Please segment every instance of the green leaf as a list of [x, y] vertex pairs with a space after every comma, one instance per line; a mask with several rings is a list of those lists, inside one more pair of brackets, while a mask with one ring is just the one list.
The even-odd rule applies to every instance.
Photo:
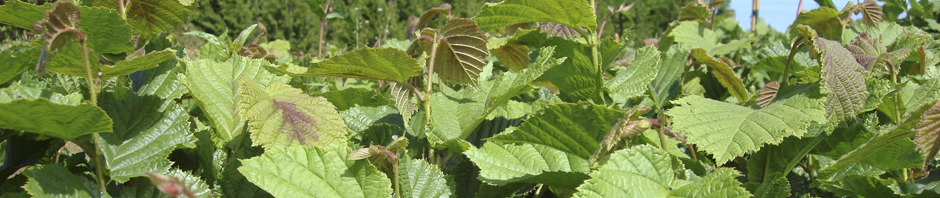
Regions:
[[820, 7], [807, 12], [801, 12], [797, 18], [789, 28], [789, 35], [799, 35], [797, 31], [799, 25], [809, 25], [820, 37], [835, 40], [841, 40], [843, 32], [842, 22], [839, 18], [840, 12], [833, 8], [825, 7]]
[[831, 123], [839, 123], [849, 118], [855, 117], [864, 107], [867, 98], [869, 94], [865, 82], [865, 78], [863, 72], [864, 68], [856, 62], [851, 53], [838, 42], [821, 38], [813, 38], [814, 42], [813, 49], [814, 53], [818, 54], [818, 61], [822, 68], [821, 76], [823, 80], [824, 93], [827, 93], [826, 111], [829, 112], [828, 118]]
[[672, 102], [678, 106], [665, 112], [673, 118], [673, 130], [681, 132], [685, 135], [689, 143], [695, 144], [704, 151], [714, 155], [717, 164], [723, 164], [736, 156], [742, 155], [750, 151], [756, 151], [765, 144], [776, 144], [782, 141], [784, 137], [792, 136], [801, 137], [812, 122], [825, 123], [825, 112], [819, 94], [814, 91], [815, 85], [795, 87], [795, 91], [787, 91], [778, 97], [777, 101], [764, 108], [754, 109], [704, 98], [700, 96], [688, 96]]
[[553, 38], [543, 43], [544, 46], [556, 46], [553, 57], [558, 59], [562, 58], [566, 58], [562, 64], [547, 71], [540, 77], [536, 80], [546, 80], [550, 82], [559, 89], [559, 96], [563, 101], [570, 102], [574, 102], [591, 99], [595, 101], [601, 101], [598, 91], [602, 91], [603, 79], [596, 70], [591, 61], [590, 54], [590, 48], [584, 44], [556, 37]]
[[646, 145], [640, 145], [628, 149], [620, 150], [611, 155], [608, 161], [599, 170], [591, 172], [590, 179], [576, 189], [579, 191], [573, 197], [668, 197], [675, 180], [675, 176], [674, 163], [679, 163], [671, 160], [669, 154], [662, 150]]
[[657, 75], [651, 83], [650, 88], [653, 100], [657, 103], [657, 107], [661, 107], [666, 104], [666, 102], [672, 99], [677, 95], [680, 88], [678, 83], [685, 71], [685, 63], [690, 53], [690, 48], [684, 47], [680, 47], [677, 45], [672, 47], [663, 55], [661, 63], [658, 68]]
[[234, 55], [231, 59], [221, 62], [205, 59], [190, 60], [179, 59], [185, 66], [185, 74], [177, 75], [180, 80], [189, 90], [209, 119], [209, 123], [214, 127], [213, 134], [224, 142], [228, 142], [244, 131], [245, 122], [236, 115], [239, 99], [237, 94], [238, 86], [237, 79], [243, 76], [249, 77], [255, 82], [265, 85], [275, 80], [275, 75], [262, 69], [268, 62], [261, 59], [251, 59]]
[[335, 144], [342, 145], [347, 141], [346, 130], [346, 125], [334, 106], [322, 97], [312, 97], [302, 91], [287, 84], [275, 82], [264, 88], [245, 76], [238, 80], [240, 90], [239, 113], [243, 119], [248, 120], [253, 146], [260, 145], [268, 146], [273, 145], [318, 145], [316, 146]]
[[0, 23], [23, 29], [33, 29], [36, 22], [42, 19], [45, 11], [50, 8], [51, 4], [42, 5], [42, 6], [22, 2], [22, 1], [17, 0], [15, 1], [8, 1], [4, 2], [4, 5], [0, 6]]
[[458, 101], [450, 99], [447, 95], [442, 94], [439, 92], [432, 95], [430, 100], [432, 112], [438, 112], [431, 114], [432, 118], [431, 121], [434, 127], [427, 135], [428, 141], [434, 144], [440, 144], [450, 140], [458, 138], [464, 130], [471, 131], [473, 130], [470, 125], [474, 122], [474, 118], [484, 116], [481, 111], [484, 107], [483, 103], [476, 101]]
[[506, 0], [499, 3], [489, 3], [485, 4], [473, 19], [478, 23], [483, 31], [489, 31], [494, 29], [519, 23], [536, 22], [553, 22], [562, 24], [569, 27], [582, 27], [592, 31], [597, 30], [597, 24], [595, 21], [595, 16], [590, 6], [587, 2], [579, 0], [556, 0], [536, 1], [514, 0]]
[[136, 0], [127, 5], [126, 15], [128, 23], [133, 27], [134, 31], [145, 36], [151, 36], [169, 29], [177, 27], [178, 24], [186, 21], [190, 13], [195, 12], [177, 1], [167, 0]]
[[336, 145], [323, 147], [305, 147], [297, 146], [287, 147], [276, 145], [272, 145], [260, 156], [245, 160], [239, 170], [248, 180], [277, 197], [294, 197], [298, 196], [311, 197], [388, 197], [392, 194], [391, 183], [384, 174], [364, 160], [350, 161], [345, 161], [352, 150], [345, 146]]
[[400, 165], [400, 173], [402, 188], [402, 194], [406, 197], [421, 198], [442, 197], [451, 197], [454, 193], [454, 187], [449, 184], [441, 170], [436, 166], [429, 165], [425, 160], [417, 159], [403, 158], [410, 160], [403, 161]]
[[583, 102], [576, 104], [567, 103], [548, 106], [526, 120], [512, 133], [496, 135], [488, 140], [506, 143], [527, 143], [547, 146], [587, 160], [597, 149], [599, 144], [611, 129], [622, 117], [624, 112], [589, 103]]
[[795, 166], [805, 158], [807, 154], [821, 142], [824, 138], [807, 138], [787, 137], [780, 144], [768, 146], [751, 155], [747, 161], [747, 171], [748, 180], [751, 184], [758, 185], [751, 192], [758, 195], [768, 195], [766, 197], [775, 197], [771, 194], [778, 194], [773, 191], [784, 191], [789, 194], [789, 188], [779, 189], [785, 185], [789, 186], [786, 176], [792, 171]]
[[497, 57], [500, 62], [506, 67], [511, 69], [514, 71], [519, 71], [528, 67], [530, 59], [529, 54], [529, 49], [527, 46], [519, 44], [507, 44], [495, 49], [491, 49], [491, 54]]
[[752, 196], [750, 192], [741, 187], [741, 183], [736, 180], [736, 177], [740, 177], [740, 173], [732, 168], [721, 168], [716, 171], [704, 176], [701, 180], [694, 181], [690, 184], [677, 188], [669, 193], [669, 197], [718, 197], [729, 198], [733, 197], [738, 198], [746, 198]]
[[846, 169], [854, 165], [870, 156], [875, 154], [887, 147], [892, 146], [896, 143], [903, 140], [910, 141], [910, 137], [916, 133], [913, 128], [921, 121], [922, 117], [916, 115], [921, 115], [929, 109], [932, 105], [924, 105], [918, 109], [909, 113], [906, 120], [895, 126], [879, 131], [876, 136], [870, 138], [870, 140], [859, 146], [850, 152], [842, 156], [837, 160], [818, 170], [818, 178], [824, 179], [832, 177], [841, 171]]
[[23, 99], [0, 103], [0, 115], [6, 119], [0, 119], [0, 128], [7, 129], [18, 130], [50, 136], [67, 140], [73, 140], [78, 137], [87, 134], [112, 132], [111, 126], [112, 122], [111, 118], [100, 108], [88, 102], [76, 105], [56, 104], [45, 98], [30, 100]]
[[[35, 66], [35, 62], [41, 49], [35, 46], [27, 45], [15, 45], [1, 51], [0, 52], [0, 62], [5, 63], [0, 68], [0, 84], [3, 84], [19, 75], [30, 68]], [[7, 5], [13, 4], [18, 1], [10, 1]]]
[[118, 96], [102, 97], [100, 104], [114, 120], [114, 133], [106, 133], [100, 134], [98, 144], [104, 159], [104, 165], [109, 172], [111, 179], [123, 183], [134, 177], [143, 176], [145, 172], [167, 173], [172, 163], [167, 158], [174, 149], [181, 146], [194, 147], [195, 139], [190, 132], [189, 114], [172, 100], [167, 100], [154, 96], [144, 96], [130, 95], [121, 100]]
[[[196, 196], [202, 198], [211, 198], [213, 195], [209, 185], [198, 176], [193, 175], [192, 173], [176, 169], [172, 169], [165, 175], [176, 177]], [[146, 197], [159, 198], [166, 196], [157, 189], [157, 188], [149, 179], [141, 177], [139, 178], [132, 179], [133, 184], [135, 185], [124, 187], [121, 193], [118, 197], [135, 198], [148, 198]]]
[[133, 84], [138, 85], [137, 92], [142, 95], [152, 95], [160, 97], [164, 99], [176, 99], [180, 98], [185, 94], [189, 93], [189, 91], [178, 79], [178, 75], [180, 71], [177, 67], [177, 60], [172, 59], [161, 63], [156, 68], [148, 70], [141, 71], [131, 75], [131, 78], [134, 79], [135, 75], [140, 75], [142, 80], [139, 84], [136, 80]]
[[528, 144], [497, 143], [490, 140], [478, 149], [474, 147], [463, 153], [480, 168], [480, 179], [485, 182], [501, 186], [516, 182], [535, 183], [540, 183], [570, 188], [575, 188], [588, 178], [586, 174], [590, 172], [589, 165], [586, 160], [575, 155], [563, 152], [544, 145]]
[[107, 192], [103, 192], [96, 183], [77, 175], [72, 174], [69, 170], [62, 166], [54, 164], [30, 168], [23, 172], [29, 179], [23, 188], [32, 196], [39, 197], [86, 197], [88, 198], [108, 196]]
[[[873, 126], [877, 124], [877, 119], [874, 115], [870, 115], [863, 123], [858, 123], [854, 124], [849, 127], [841, 127], [837, 128], [829, 135], [825, 139], [815, 150], [816, 155], [817, 154], [834, 158], [838, 158], [851, 152], [868, 142], [877, 135], [875, 131], [870, 131], [867, 126]], [[880, 169], [889, 171], [907, 168], [916, 168], [923, 162], [915, 148], [916, 147], [912, 141], [908, 140], [900, 140], [884, 147], [877, 151], [877, 155], [873, 154], [868, 156], [864, 156], [859, 162], [876, 167]]]
[[625, 70], [618, 72], [616, 76], [605, 82], [605, 86], [611, 90], [610, 96], [618, 103], [626, 104], [628, 100], [644, 94], [650, 88], [650, 82], [657, 76], [649, 74], [655, 73], [660, 64], [660, 55], [658, 50], [653, 46], [648, 46], [638, 50], [635, 56], [637, 57]]
[[291, 67], [283, 64], [276, 68], [278, 71], [285, 72], [291, 75], [298, 76], [333, 77], [360, 78], [382, 80], [396, 82], [402, 84], [407, 84], [409, 78], [420, 75], [422, 70], [415, 59], [400, 50], [392, 48], [365, 48], [351, 51], [324, 61], [313, 63], [308, 68], [296, 67]]
[[100, 68], [102, 73], [100, 76], [101, 79], [107, 79], [113, 77], [124, 76], [141, 70], [145, 70], [157, 67], [160, 63], [174, 59], [177, 51], [170, 49], [160, 51], [154, 52], [129, 60], [119, 61], [113, 66], [104, 66]]
[[95, 50], [96, 54], [117, 54], [134, 51], [132, 29], [128, 22], [122, 19], [120, 15], [115, 10], [97, 7], [88, 7], [80, 6], [81, 16], [82, 20], [77, 27], [87, 34], [87, 39], [88, 47]]
[[372, 125], [384, 123], [390, 124], [399, 127], [403, 127], [404, 123], [401, 117], [398, 116], [399, 112], [394, 109], [387, 106], [367, 107], [357, 106], [359, 107], [353, 107], [344, 111], [340, 112], [341, 117], [345, 120], [346, 125], [350, 131], [357, 132], [370, 128]]
[[835, 195], [840, 196], [874, 197], [901, 197], [888, 187], [894, 182], [893, 179], [882, 179], [874, 176], [850, 175], [837, 181], [820, 181], [820, 189], [835, 193]]
[[82, 95], [78, 93], [74, 93], [67, 95], [63, 95], [55, 92], [50, 89], [43, 89], [25, 86], [19, 83], [15, 83], [7, 87], [0, 90], [0, 103], [8, 103], [17, 100], [34, 100], [42, 98], [48, 99], [50, 101], [55, 104], [70, 105], [78, 105], [83, 101]]
[[934, 102], [934, 100], [940, 99], [940, 79], [931, 79], [916, 88], [910, 96], [909, 98], [907, 94], [901, 96], [904, 102], [904, 106], [909, 110], [913, 110], [925, 104], [929, 103]]
[[386, 97], [370, 89], [358, 88], [353, 88], [351, 89], [347, 89], [322, 93], [312, 93], [311, 96], [321, 96], [325, 98], [336, 107], [339, 112], [355, 106], [374, 107], [387, 105], [391, 102]]
[[940, 101], [936, 102], [932, 108], [925, 112], [922, 116], [923, 118], [915, 129], [917, 133], [914, 139], [918, 149], [923, 154], [923, 158], [926, 159], [924, 164], [925, 166], [931, 161], [940, 149], [940, 133]]
[[732, 69], [730, 59], [724, 58], [715, 58], [707, 54], [707, 52], [700, 48], [693, 48], [691, 52], [691, 57], [696, 60], [697, 63], [704, 64], [708, 66], [712, 73], [725, 88], [727, 88], [731, 95], [736, 97], [738, 101], [748, 101], [748, 94], [741, 79]]
[[732, 41], [727, 44], [720, 43], [719, 35], [712, 30], [706, 28], [698, 22], [690, 21], [681, 21], [669, 34], [669, 36], [675, 37], [675, 42], [680, 43], [693, 48], [701, 48], [705, 50], [709, 56], [713, 56], [726, 54], [748, 46], [750, 42], [749, 40], [738, 40]]

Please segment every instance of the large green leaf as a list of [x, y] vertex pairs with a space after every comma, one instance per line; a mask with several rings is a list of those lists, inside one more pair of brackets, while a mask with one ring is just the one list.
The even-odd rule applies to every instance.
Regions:
[[658, 68], [657, 75], [650, 84], [650, 90], [652, 94], [652, 98], [656, 103], [658, 107], [662, 107], [668, 101], [672, 99], [678, 94], [679, 86], [679, 81], [685, 71], [685, 63], [690, 53], [690, 48], [675, 45], [663, 54], [661, 63]]
[[740, 77], [734, 73], [730, 60], [726, 58], [715, 58], [707, 54], [706, 50], [699, 48], [693, 48], [691, 52], [691, 57], [696, 60], [696, 63], [707, 65], [711, 71], [712, 74], [717, 78], [721, 85], [728, 89], [732, 96], [736, 97], [738, 101], [746, 101], [748, 98], [748, 93]]
[[373, 90], [361, 88], [350, 88], [352, 89], [347, 89], [322, 93], [312, 93], [311, 96], [321, 96], [325, 98], [336, 107], [339, 112], [350, 108], [356, 106], [374, 107], [387, 105], [391, 102], [386, 97]]
[[789, 35], [799, 35], [797, 30], [799, 25], [809, 25], [821, 37], [834, 40], [841, 40], [844, 28], [839, 16], [840, 12], [833, 8], [825, 7], [819, 7], [821, 8], [814, 9], [808, 12], [801, 12], [797, 18], [789, 28]]
[[559, 65], [565, 58], [552, 58], [554, 47], [545, 47], [540, 50], [540, 55], [527, 69], [517, 72], [507, 72], [491, 80], [481, 80], [489, 77], [481, 76], [480, 91], [469, 89], [464, 89], [459, 92], [443, 94], [435, 93], [431, 98], [432, 112], [450, 112], [448, 113], [432, 113], [435, 130], [432, 130], [428, 136], [430, 141], [439, 143], [457, 138], [464, 139], [485, 119], [493, 112], [507, 105], [512, 97], [529, 92], [533, 89], [531, 83], [546, 71]]
[[506, 0], [499, 3], [489, 3], [485, 4], [473, 19], [480, 25], [480, 29], [487, 31], [502, 27], [520, 23], [535, 22], [553, 22], [576, 28], [582, 27], [592, 31], [597, 29], [593, 10], [586, 1], [578, 0], [548, 0], [538, 1], [516, 0]]
[[713, 172], [709, 173], [699, 180], [693, 180], [691, 184], [685, 185], [675, 189], [669, 193], [669, 197], [693, 197], [726, 198], [745, 198], [752, 197], [751, 193], [741, 187], [741, 183], [736, 180], [736, 178], [741, 176], [739, 172], [731, 168], [721, 168]]
[[35, 62], [41, 49], [38, 47], [29, 45], [28, 46], [15, 45], [0, 52], [0, 62], [5, 64], [0, 65], [0, 84], [3, 84], [19, 75], [30, 68], [35, 66]]
[[690, 181], [681, 180], [676, 176], [678, 172], [687, 171], [681, 168], [681, 163], [663, 150], [647, 145], [640, 145], [628, 149], [616, 151], [600, 169], [591, 173], [591, 178], [577, 188], [578, 192], [573, 197], [751, 197], [750, 193], [743, 188], [735, 178], [741, 176], [738, 172], [729, 168], [721, 168], [700, 178], [694, 178]]
[[[862, 122], [854, 123], [848, 127], [838, 127], [829, 135], [824, 138], [823, 142], [814, 149], [814, 154], [825, 156], [833, 158], [838, 158], [851, 152], [870, 141], [877, 133], [868, 129], [868, 126], [875, 126], [878, 122], [876, 116], [869, 114]], [[911, 140], [904, 140], [902, 139], [878, 150], [876, 154], [865, 156], [859, 162], [879, 168], [879, 169], [889, 171], [907, 168], [915, 168], [920, 166], [923, 161], [916, 150], [915, 145]]]
[[[120, 16], [115, 10], [102, 8], [79, 6], [79, 10], [81, 14], [81, 21], [76, 26], [86, 34], [88, 46], [93, 49], [98, 53], [115, 53], [128, 52], [134, 49], [130, 44], [132, 40], [131, 28]], [[9, 1], [0, 7], [0, 23], [7, 24], [12, 26], [29, 30], [33, 29], [36, 22], [42, 19], [46, 10], [49, 9], [51, 4], [41, 5], [36, 5], [17, 1]]]
[[819, 187], [819, 188], [833, 193], [838, 196], [863, 197], [881, 197], [885, 198], [892, 197], [901, 197], [894, 192], [889, 186], [895, 185], [893, 179], [882, 179], [876, 176], [850, 175], [837, 181], [821, 181]]
[[540, 77], [536, 80], [546, 80], [550, 82], [559, 89], [559, 97], [566, 102], [574, 102], [591, 99], [595, 101], [601, 101], [598, 91], [602, 91], [603, 79], [593, 65], [590, 56], [591, 49], [584, 44], [574, 41], [566, 40], [558, 37], [554, 37], [542, 44], [546, 46], [556, 46], [553, 58], [566, 58], [562, 64], [547, 71]]
[[284, 64], [276, 68], [280, 71], [285, 72], [291, 75], [306, 76], [361, 78], [383, 80], [406, 84], [410, 78], [421, 74], [421, 69], [416, 60], [402, 51], [394, 48], [365, 48], [351, 51], [324, 61], [313, 63], [307, 68], [292, 66]]
[[242, 118], [249, 121], [252, 145], [263, 145], [267, 146], [276, 144], [281, 145], [323, 145], [336, 144], [343, 145], [347, 139], [346, 132], [346, 125], [334, 106], [322, 97], [312, 97], [302, 91], [287, 84], [275, 82], [264, 88], [248, 78], [242, 77], [239, 82], [241, 100], [239, 102], [239, 113]]
[[851, 53], [838, 42], [816, 37], [814, 40], [813, 51], [819, 55], [818, 61], [822, 68], [821, 76], [823, 80], [824, 87], [824, 91], [828, 93], [826, 105], [826, 109], [829, 113], [828, 118], [831, 123], [840, 123], [846, 119], [854, 117], [864, 108], [865, 102], [869, 94], [865, 81], [865, 77], [863, 73], [864, 68], [856, 62]]
[[402, 158], [404, 159], [408, 159], [399, 164], [399, 177], [401, 178], [402, 192], [403, 197], [422, 198], [443, 197], [451, 197], [454, 193], [454, 186], [450, 185], [442, 172], [437, 166], [433, 166], [427, 163], [427, 161], [419, 159]]
[[674, 123], [673, 130], [681, 132], [686, 136], [689, 143], [695, 144], [705, 152], [713, 154], [717, 164], [723, 164], [736, 156], [742, 155], [750, 151], [756, 151], [765, 144], [776, 144], [782, 141], [784, 137], [792, 136], [801, 137], [811, 122], [826, 123], [825, 114], [821, 97], [815, 90], [815, 85], [795, 87], [793, 91], [780, 91], [786, 93], [778, 95], [778, 99], [768, 106], [760, 109], [754, 109], [704, 98], [700, 96], [688, 96], [672, 102], [678, 106], [665, 112], [672, 117]]
[[455, 18], [448, 21], [441, 29], [441, 39], [434, 57], [428, 59], [429, 63], [433, 58], [434, 72], [438, 74], [441, 80], [461, 84], [468, 84], [474, 87], [478, 86], [478, 78], [483, 67], [486, 63], [485, 59], [489, 54], [486, 45], [486, 37], [483, 33], [477, 26], [475, 22], [469, 19], [459, 18]]
[[[194, 147], [195, 139], [190, 132], [189, 114], [172, 100], [167, 100], [154, 96], [129, 95], [122, 99], [116, 96], [102, 98], [100, 104], [114, 120], [114, 133], [106, 133], [100, 134], [98, 144], [104, 159], [104, 165], [110, 173], [111, 179], [120, 182], [125, 182], [134, 177], [143, 176], [145, 172], [165, 173], [170, 170], [171, 161], [167, 159], [170, 153], [179, 146]], [[111, 94], [103, 94], [103, 96], [108, 96]]]
[[100, 78], [105, 79], [113, 77], [124, 76], [141, 70], [145, 70], [157, 67], [160, 63], [174, 59], [177, 51], [171, 49], [161, 50], [163, 51], [152, 52], [143, 56], [137, 57], [130, 60], [119, 61], [114, 66], [105, 66], [101, 67], [101, 73]]
[[[141, 177], [130, 180], [135, 184], [123, 188], [121, 193], [116, 197], [131, 198], [160, 198], [166, 196], [157, 189], [157, 188], [149, 179]], [[195, 195], [200, 198], [211, 198], [213, 195], [209, 185], [198, 176], [194, 175], [189, 172], [183, 171], [179, 169], [172, 169], [164, 175], [176, 177]]]
[[288, 147], [272, 145], [260, 156], [245, 160], [239, 170], [248, 180], [277, 197], [388, 197], [392, 195], [391, 183], [384, 174], [371, 165], [365, 160], [345, 161], [352, 150], [345, 146], [307, 147], [296, 146]]
[[587, 175], [590, 171], [588, 161], [579, 157], [544, 145], [528, 144], [497, 143], [490, 141], [478, 149], [474, 147], [463, 153], [480, 168], [480, 179], [485, 182], [501, 186], [516, 182], [540, 183], [569, 188], [574, 188], [581, 184], [583, 180], [587, 179]]
[[662, 150], [648, 145], [642, 145], [628, 149], [620, 150], [611, 155], [608, 161], [599, 170], [595, 171], [590, 174], [591, 178], [577, 188], [578, 192], [573, 197], [667, 197], [674, 186], [675, 179], [675, 172], [674, 168], [678, 162], [671, 159], [669, 154]]
[[635, 56], [637, 57], [627, 68], [622, 71], [618, 72], [616, 76], [605, 82], [604, 85], [611, 90], [610, 96], [617, 102], [622, 103], [626, 103], [631, 98], [643, 95], [649, 89], [651, 81], [658, 76], [650, 74], [657, 73], [656, 69], [659, 67], [660, 59], [660, 55], [658, 50], [653, 46], [648, 46], [638, 50]]
[[695, 21], [681, 21], [669, 34], [669, 36], [675, 37], [675, 42], [683, 44], [687, 46], [695, 48], [695, 47], [703, 49], [711, 56], [727, 54], [736, 50], [747, 47], [750, 42], [747, 40], [737, 40], [724, 44], [720, 43], [720, 39], [719, 34]]
[[818, 171], [818, 178], [825, 179], [831, 178], [840, 172], [864, 160], [869, 156], [874, 155], [887, 147], [895, 145], [898, 141], [910, 141], [910, 137], [917, 132], [912, 129], [921, 122], [922, 116], [917, 115], [922, 115], [933, 105], [925, 105], [907, 114], [907, 119], [896, 126], [892, 126], [886, 129], [881, 130], [873, 137], [863, 144], [857, 147], [850, 152], [842, 156], [837, 160], [825, 166]]
[[64, 167], [57, 164], [51, 164], [30, 168], [23, 172], [29, 179], [23, 188], [32, 196], [37, 197], [77, 197], [84, 198], [109, 197], [107, 192], [103, 192], [97, 184], [88, 179], [74, 174]]
[[547, 146], [587, 160], [597, 149], [599, 144], [611, 129], [623, 116], [624, 112], [584, 102], [576, 104], [571, 103], [552, 105], [541, 110], [528, 119], [512, 133], [498, 135], [489, 139], [493, 141], [509, 143], [527, 143]]
[[[765, 197], [772, 197], [773, 191], [780, 190], [786, 182], [786, 177], [793, 168], [818, 144], [824, 139], [822, 138], [807, 138], [787, 137], [778, 145], [773, 145], [765, 147], [750, 156], [747, 162], [747, 173], [749, 184], [754, 184], [756, 187], [750, 191], [757, 195], [767, 195]], [[789, 189], [787, 184], [786, 192], [789, 193]], [[781, 178], [784, 182], [781, 183]]]
[[179, 1], [167, 0], [136, 0], [127, 5], [126, 16], [128, 22], [133, 28], [135, 32], [146, 36], [150, 36], [167, 30], [168, 29], [177, 27], [178, 24], [186, 21], [190, 13], [195, 12], [188, 7], [183, 5]]
[[5, 118], [0, 120], [0, 128], [18, 130], [50, 136], [67, 140], [73, 140], [78, 137], [86, 134], [112, 132], [111, 128], [112, 120], [102, 109], [88, 102], [76, 105], [57, 104], [45, 98], [41, 98], [32, 100], [22, 99], [0, 103], [0, 116]]
[[4, 2], [4, 5], [0, 6], [0, 23], [23, 29], [33, 29], [36, 22], [42, 19], [45, 10], [49, 9], [51, 4], [48, 4], [41, 6], [23, 2], [18, 0], [8, 1]]
[[133, 84], [140, 95], [152, 95], [167, 99], [175, 99], [180, 98], [189, 91], [178, 79], [178, 75], [181, 71], [177, 67], [177, 60], [172, 59], [161, 63], [160, 62], [159, 66], [153, 69], [136, 72], [131, 75], [131, 79], [138, 79], [134, 76], [140, 76], [141, 81], [135, 81]]
[[237, 79], [243, 76], [249, 77], [255, 82], [266, 85], [275, 80], [275, 76], [263, 68], [270, 63], [261, 59], [251, 59], [234, 55], [231, 59], [221, 62], [205, 59], [190, 60], [179, 59], [185, 66], [185, 74], [178, 75], [178, 79], [187, 87], [200, 106], [202, 111], [206, 113], [210, 123], [214, 128], [213, 132], [216, 138], [220, 138], [223, 142], [227, 142], [244, 131], [244, 121], [238, 117], [237, 112], [239, 98], [237, 94], [238, 88]]

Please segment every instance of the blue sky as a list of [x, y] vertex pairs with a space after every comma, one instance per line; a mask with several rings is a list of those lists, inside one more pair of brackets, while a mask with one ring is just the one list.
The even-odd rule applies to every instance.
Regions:
[[[759, 17], [761, 18], [773, 28], [782, 32], [796, 19], [799, 0], [761, 0], [759, 8]], [[730, 4], [730, 8], [734, 10], [736, 14], [735, 18], [744, 30], [750, 30], [750, 19], [752, 4], [752, 0], [731, 0]], [[817, 3], [813, 0], [803, 0], [802, 10], [808, 11], [819, 7]], [[833, 0], [834, 3], [840, 11], [849, 1], [856, 2], [856, 0]]]

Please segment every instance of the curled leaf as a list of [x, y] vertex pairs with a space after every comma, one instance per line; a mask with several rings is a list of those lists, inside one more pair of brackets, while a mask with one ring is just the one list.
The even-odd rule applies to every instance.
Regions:
[[82, 41], [85, 39], [84, 33], [76, 27], [81, 19], [80, 11], [76, 5], [69, 1], [55, 2], [50, 9], [46, 11], [43, 19], [35, 23], [35, 31], [43, 36], [44, 40], [44, 47], [53, 52], [57, 50], [64, 45], [66, 41], [71, 38], [76, 38]]
[[863, 15], [863, 20], [866, 24], [870, 26], [874, 26], [878, 24], [882, 21], [884, 13], [883, 14], [882, 7], [878, 3], [873, 0], [866, 0], [863, 2], [858, 7]]
[[431, 8], [426, 11], [422, 13], [415, 26], [413, 29], [423, 29], [428, 26], [427, 25], [433, 18], [435, 16], [440, 13], [448, 11], [450, 11], [451, 7], [451, 5], [447, 3], [445, 3], [437, 7]]
[[616, 149], [623, 138], [632, 136], [641, 133], [650, 128], [652, 124], [650, 121], [643, 119], [638, 119], [640, 114], [643, 114], [651, 109], [649, 106], [641, 105], [635, 107], [630, 111], [626, 113], [623, 119], [622, 119], [616, 124], [599, 144], [598, 148], [589, 159], [589, 163], [593, 164], [599, 157], [603, 157], [611, 154]]
[[777, 81], [773, 81], [771, 82], [766, 84], [764, 88], [761, 89], [758, 95], [757, 102], [758, 106], [765, 107], [771, 103], [771, 102], [775, 97], [780, 87], [780, 85]]
[[924, 157], [925, 161], [925, 165], [934, 158], [940, 148], [940, 101], [937, 101], [933, 106], [933, 107], [924, 113], [919, 124], [915, 129], [917, 132], [914, 141], [917, 146], [918, 150], [920, 150]]

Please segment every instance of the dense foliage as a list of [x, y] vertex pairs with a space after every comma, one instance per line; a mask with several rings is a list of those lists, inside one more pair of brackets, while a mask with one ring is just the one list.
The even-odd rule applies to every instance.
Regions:
[[[940, 197], [937, 157], [940, 145], [940, 59], [930, 2], [889, 3], [884, 7], [869, 0], [837, 10], [827, 6], [803, 12], [783, 34], [761, 24], [753, 31], [744, 31], [721, 11], [721, 3], [684, 2], [656, 39], [618, 34], [646, 35], [627, 26], [622, 32], [604, 32], [611, 16], [584, 0], [508, 0], [474, 6], [466, 17], [449, 12], [459, 4], [425, 5], [406, 29], [395, 28], [379, 45], [357, 42], [346, 49], [332, 49], [316, 58], [293, 56], [296, 46], [313, 46], [324, 40], [285, 41], [305, 25], [302, 21], [331, 14], [328, 2], [283, 1], [286, 6], [312, 13], [283, 21], [275, 14], [267, 22], [250, 17], [206, 19], [247, 27], [233, 35], [195, 31], [168, 34], [198, 9], [215, 9], [253, 1], [196, 2], [189, 0], [86, 0], [79, 3], [64, 1], [39, 5], [11, 0], [0, 6], [0, 24], [31, 30], [32, 36], [3, 42], [0, 52], [0, 157], [1, 197], [521, 197]], [[607, 13], [631, 14], [632, 6], [610, 7]], [[402, 23], [402, 10], [388, 9], [398, 15], [386, 23]], [[895, 6], [912, 17], [897, 20]], [[375, 31], [380, 26], [357, 27]]]

